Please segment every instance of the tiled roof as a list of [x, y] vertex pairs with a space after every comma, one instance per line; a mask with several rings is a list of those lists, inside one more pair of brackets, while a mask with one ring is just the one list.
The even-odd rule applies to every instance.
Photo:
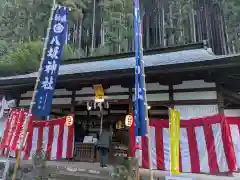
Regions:
[[[216, 56], [210, 51], [212, 50], [200, 49], [196, 49], [192, 50], [187, 50], [167, 53], [157, 54], [144, 56], [145, 67], [149, 67], [153, 66], [164, 65], [176, 64], [185, 63], [196, 62], [208, 60], [216, 59]], [[125, 58], [113, 60], [100, 61], [80, 63], [74, 64], [61, 65], [59, 71], [59, 75], [75, 74], [80, 73], [96, 72], [105, 71], [117, 70], [126, 69], [130, 69], [135, 67], [135, 60], [134, 56], [129, 58]], [[29, 73], [31, 74], [20, 75], [8, 77], [1, 77], [0, 80], [15, 79], [27, 78], [36, 77], [37, 73]]]
[[[173, 52], [159, 54], [149, 55], [144, 56], [144, 59], [145, 67], [150, 67], [155, 66], [166, 65], [179, 64], [197, 62], [214, 60], [216, 59], [226, 57], [224, 56], [218, 56], [214, 55], [211, 49], [205, 49], [204, 48], [200, 49], [185, 50], [181, 51]], [[73, 64], [62, 65], [60, 66], [59, 75], [79, 74], [84, 73], [107, 71], [127, 69], [133, 69], [135, 66], [135, 60], [134, 56], [129, 58], [124, 58], [112, 60], [111, 60], [88, 62]], [[16, 79], [36, 77], [37, 73], [29, 73], [31, 74], [20, 75], [8, 77], [1, 77], [0, 80]]]

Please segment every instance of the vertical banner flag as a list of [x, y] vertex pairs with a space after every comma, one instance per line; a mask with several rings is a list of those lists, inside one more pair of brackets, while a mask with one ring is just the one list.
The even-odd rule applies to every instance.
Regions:
[[47, 45], [45, 51], [44, 58], [41, 71], [41, 75], [38, 82], [37, 87], [37, 91], [35, 99], [35, 103], [33, 109], [33, 114], [39, 116], [48, 116], [51, 109], [52, 99], [55, 87], [59, 69], [60, 64], [64, 45], [66, 41], [68, 22], [68, 8], [60, 6], [56, 6], [53, 14], [53, 18], [51, 22], [49, 36], [47, 40]]
[[147, 127], [147, 121], [145, 115], [145, 102], [144, 95], [145, 91], [144, 86], [144, 77], [143, 68], [144, 68], [142, 56], [142, 37], [141, 24], [140, 11], [139, 0], [134, 0], [134, 27], [135, 47], [136, 64], [135, 71], [135, 107], [134, 114], [135, 136], [144, 136], [146, 135]]
[[180, 151], [179, 147], [180, 149], [180, 113], [178, 110], [170, 109], [170, 119], [169, 123], [170, 135], [170, 170], [173, 175], [176, 175], [180, 173], [179, 170], [179, 165]]

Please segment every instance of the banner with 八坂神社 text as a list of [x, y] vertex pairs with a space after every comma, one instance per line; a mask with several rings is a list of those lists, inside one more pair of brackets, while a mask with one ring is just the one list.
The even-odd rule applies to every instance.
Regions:
[[66, 39], [68, 30], [68, 8], [60, 6], [56, 6], [53, 14], [53, 18], [51, 22], [51, 25], [48, 39], [46, 48], [43, 59], [44, 58], [42, 66], [41, 73], [37, 86], [37, 92], [35, 96], [35, 100], [32, 113], [36, 116], [40, 117], [43, 116], [48, 116], [51, 110], [52, 100], [53, 95], [59, 70], [60, 63], [61, 61], [64, 44], [66, 43]]

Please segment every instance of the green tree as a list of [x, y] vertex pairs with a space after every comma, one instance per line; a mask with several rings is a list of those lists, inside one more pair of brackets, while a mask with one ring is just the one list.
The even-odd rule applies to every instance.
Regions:
[[[0, 57], [0, 69], [1, 67], [0, 75], [14, 75], [18, 74], [29, 73], [37, 70], [39, 66], [40, 60], [42, 55], [43, 43], [40, 41], [34, 41], [30, 42], [24, 43], [13, 51], [10, 52], [6, 55]], [[66, 45], [64, 48], [63, 55], [63, 60], [72, 59], [81, 57], [83, 53], [82, 51], [77, 49], [73, 49], [70, 45]]]
[[[213, 41], [212, 38], [216, 35], [213, 33], [218, 32], [221, 36], [219, 41], [228, 52], [232, 53], [236, 53], [240, 51], [240, 29], [239, 25], [240, 7], [240, 2], [237, 0], [223, 0], [219, 1], [213, 0], [164, 0], [160, 1], [150, 0], [143, 0], [141, 6], [143, 25], [143, 45], [145, 49], [164, 47], [171, 45], [177, 45], [189, 43], [194, 43], [198, 41], [207, 40]], [[57, 3], [71, 8], [69, 22], [69, 44], [65, 49], [63, 60], [75, 57], [93, 56], [125, 52], [134, 51], [133, 24], [133, 0], [57, 0]], [[1, 68], [0, 73], [4, 73], [12, 72], [12, 74], [24, 73], [34, 71], [38, 67], [41, 54], [42, 42], [45, 38], [52, 4], [52, 0], [0, 0], [0, 64]], [[214, 24], [213, 16], [220, 21], [218, 24]], [[214, 46], [212, 41], [209, 45]], [[10, 71], [5, 69], [13, 69]]]
[[128, 51], [129, 47], [129, 40], [131, 43], [133, 36], [133, 1], [131, 0], [106, 0], [101, 4], [103, 11], [103, 25], [106, 32], [105, 37], [105, 42], [102, 42], [105, 44], [110, 47], [112, 52], [115, 53], [125, 52]]

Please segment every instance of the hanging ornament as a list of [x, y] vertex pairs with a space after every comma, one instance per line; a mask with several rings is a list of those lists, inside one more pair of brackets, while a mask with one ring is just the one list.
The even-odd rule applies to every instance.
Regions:
[[97, 105], [97, 103], [98, 102], [94, 101], [94, 109], [96, 109]]
[[87, 103], [87, 109], [89, 112], [92, 108], [92, 107], [89, 101]]
[[103, 107], [101, 101], [100, 103], [99, 101], [98, 106], [100, 110], [100, 113], [103, 109]]
[[66, 126], [72, 126], [74, 122], [73, 116], [67, 116], [66, 119], [66, 123], [65, 121]]

